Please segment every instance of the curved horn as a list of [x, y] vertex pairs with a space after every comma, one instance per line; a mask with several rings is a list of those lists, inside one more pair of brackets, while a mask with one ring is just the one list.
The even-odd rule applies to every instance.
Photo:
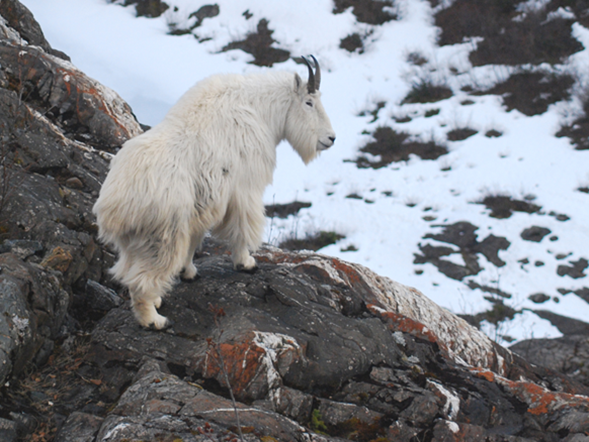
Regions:
[[320, 88], [321, 76], [321, 72], [319, 64], [315, 57], [311, 54], [310, 56], [313, 60], [315, 64], [315, 89], [318, 91]]
[[303, 56], [302, 55], [302, 60], [304, 61], [308, 68], [309, 75], [307, 87], [309, 93], [311, 94], [315, 92], [316, 91], [315, 82], [315, 75], [311, 66], [308, 60]]

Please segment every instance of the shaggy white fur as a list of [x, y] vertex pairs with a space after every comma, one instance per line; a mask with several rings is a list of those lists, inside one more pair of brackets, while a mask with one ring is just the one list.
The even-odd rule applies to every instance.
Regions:
[[193, 279], [198, 271], [192, 261], [194, 253], [208, 231], [229, 242], [235, 270], [251, 270], [257, 265], [250, 253], [258, 248], [261, 242], [265, 221], [262, 197], [265, 187], [271, 183], [276, 160], [276, 145], [286, 138], [306, 164], [316, 157], [319, 151], [329, 148], [335, 140], [335, 134], [320, 100], [320, 93], [307, 85], [296, 73], [276, 72], [256, 75], [216, 75], [202, 81], [186, 92], [158, 125], [125, 143], [111, 163], [111, 168], [93, 210], [97, 217], [100, 239], [114, 246], [120, 257], [111, 271], [115, 278], [128, 287], [135, 316], [142, 326], [160, 329], [167, 326], [168, 320], [157, 312], [162, 297], [172, 286], [177, 275], [183, 270], [183, 277]]

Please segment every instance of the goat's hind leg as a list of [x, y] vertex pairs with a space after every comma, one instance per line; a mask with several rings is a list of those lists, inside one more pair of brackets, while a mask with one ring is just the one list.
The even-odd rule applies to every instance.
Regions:
[[154, 287], [151, 288], [147, 287], [143, 283], [143, 287], [129, 287], [133, 311], [135, 317], [141, 326], [148, 328], [152, 327], [159, 330], [167, 328], [173, 324], [165, 317], [161, 315], [157, 312], [157, 308], [161, 305], [161, 297], [163, 292], [159, 291]]
[[[156, 310], [161, 306], [162, 298], [173, 285], [174, 276], [179, 269], [182, 261], [175, 263], [161, 258], [166, 258], [166, 253], [161, 250], [157, 256], [151, 256], [146, 252], [150, 249], [148, 244], [144, 244], [142, 250], [134, 255], [133, 264], [123, 283], [128, 286], [134, 314], [140, 325], [147, 328], [164, 329], [170, 326], [171, 322], [164, 316], [160, 315]], [[175, 249], [168, 253], [173, 259]]]
[[193, 233], [191, 237], [190, 244], [181, 275], [181, 279], [185, 281], [192, 281], [196, 279], [198, 275], [198, 271], [196, 267], [193, 262], [193, 258], [196, 251], [201, 245], [202, 241], [204, 237], [204, 232], [199, 232], [197, 233]]

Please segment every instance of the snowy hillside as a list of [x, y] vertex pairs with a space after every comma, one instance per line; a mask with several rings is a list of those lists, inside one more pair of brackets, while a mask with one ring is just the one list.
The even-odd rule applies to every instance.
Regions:
[[[338, 136], [335, 145], [306, 168], [286, 143], [280, 146], [274, 183], [264, 195], [267, 206], [300, 202], [288, 217], [268, 216], [266, 241], [278, 245], [293, 239], [311, 239], [322, 231], [329, 239], [343, 237], [320, 252], [365, 265], [380, 274], [416, 288], [452, 312], [469, 315], [491, 337], [504, 344], [527, 338], [561, 336], [553, 316], [546, 312], [580, 320], [589, 319], [589, 228], [589, 151], [586, 133], [589, 104], [589, 28], [589, 9], [562, 6], [558, 0], [489, 2], [405, 0], [364, 2], [356, 0], [303, 0], [296, 2], [219, 0], [215, 5], [199, 0], [170, 0], [155, 11], [96, 0], [22, 0], [37, 18], [53, 47], [67, 53], [77, 67], [119, 93], [131, 106], [142, 124], [156, 125], [184, 91], [202, 78], [218, 72], [248, 73], [267, 69], [294, 70], [306, 78], [306, 68], [291, 58], [313, 53], [323, 67], [322, 100]], [[153, 17], [135, 17], [139, 11]]]

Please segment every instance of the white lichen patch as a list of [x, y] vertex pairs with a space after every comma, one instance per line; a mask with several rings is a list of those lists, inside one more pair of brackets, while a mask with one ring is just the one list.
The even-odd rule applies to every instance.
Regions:
[[452, 420], [456, 419], [458, 415], [460, 408], [460, 398], [455, 394], [450, 391], [441, 384], [435, 381], [429, 380], [428, 379], [427, 384], [431, 390], [439, 392], [446, 400], [443, 407], [443, 413], [446, 418]]
[[19, 338], [24, 339], [26, 336], [29, 329], [29, 319], [27, 318], [22, 318], [15, 314], [11, 319], [12, 319], [12, 323], [15, 330]]
[[293, 351], [298, 354], [301, 349], [299, 345], [295, 339], [286, 335], [278, 333], [269, 333], [256, 331], [253, 341], [258, 347], [264, 350], [265, 354], [262, 363], [266, 369], [269, 391], [277, 389], [282, 383], [280, 375], [276, 367], [279, 357], [283, 354], [289, 351]]

